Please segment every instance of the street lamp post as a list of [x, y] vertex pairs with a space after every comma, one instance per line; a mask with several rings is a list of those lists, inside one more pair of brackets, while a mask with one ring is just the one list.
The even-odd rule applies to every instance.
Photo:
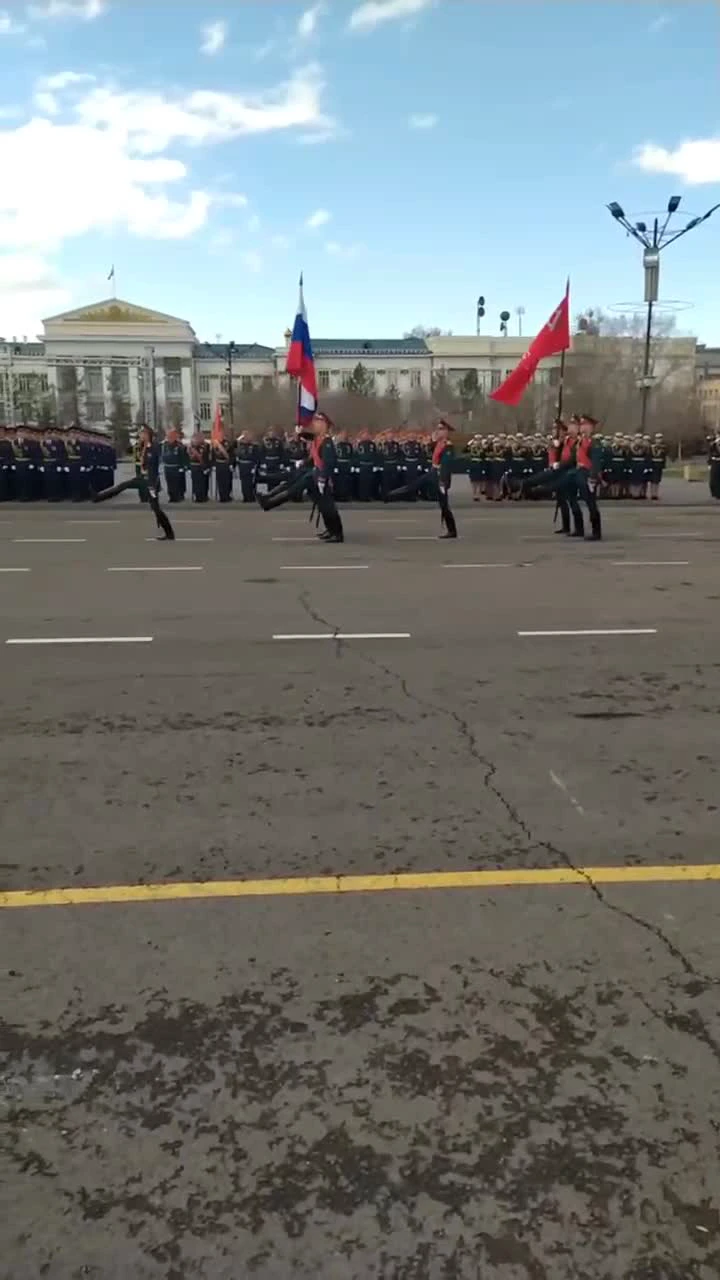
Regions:
[[655, 217], [650, 231], [644, 221], [631, 222], [618, 202], [610, 202], [607, 207], [613, 218], [630, 235], [643, 246], [644, 290], [644, 300], [647, 305], [647, 316], [641, 386], [641, 432], [645, 433], [649, 397], [649, 393], [654, 380], [650, 373], [653, 307], [658, 300], [659, 284], [660, 252], [706, 220], [720, 207], [718, 203], [703, 215], [694, 217], [684, 227], [677, 231], [669, 230], [671, 218], [676, 214], [681, 202], [681, 196], [673, 196], [668, 201], [666, 213], [661, 226], [661, 217]]

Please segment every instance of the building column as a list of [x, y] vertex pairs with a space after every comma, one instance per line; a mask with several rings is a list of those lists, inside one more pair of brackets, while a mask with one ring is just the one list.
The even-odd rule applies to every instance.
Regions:
[[183, 362], [181, 369], [181, 381], [183, 408], [183, 426], [185, 431], [193, 434], [196, 408], [194, 401], [194, 383], [192, 367], [190, 362]]
[[137, 365], [131, 365], [129, 368], [129, 396], [131, 420], [134, 427], [139, 412], [144, 414], [144, 410], [140, 384], [140, 371]]
[[111, 390], [111, 367], [103, 364], [102, 371], [104, 398], [104, 413], [106, 422], [112, 420], [113, 408], [113, 398]]
[[79, 425], [84, 426], [87, 422], [87, 399], [85, 379], [85, 367], [81, 364], [74, 365], [76, 382], [76, 396]]
[[168, 425], [167, 421], [165, 369], [163, 361], [156, 359], [154, 367], [155, 381], [155, 389], [157, 412], [157, 419], [155, 423], [156, 431], [162, 424], [162, 430], [165, 431]]

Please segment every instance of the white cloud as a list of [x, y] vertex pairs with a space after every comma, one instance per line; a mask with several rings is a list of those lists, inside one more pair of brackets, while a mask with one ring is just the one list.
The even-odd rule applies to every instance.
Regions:
[[196, 90], [174, 99], [157, 92], [132, 91], [124, 93], [109, 87], [97, 87], [75, 105], [75, 114], [82, 124], [122, 137], [136, 151], [149, 155], [164, 151], [172, 142], [179, 141], [195, 144], [219, 142], [245, 135], [259, 134], [301, 127], [323, 132], [331, 131], [334, 123], [321, 112], [320, 103], [324, 86], [319, 67], [312, 66], [299, 69], [287, 82], [264, 94], [245, 95], [213, 90]]
[[351, 30], [362, 31], [372, 30], [382, 24], [414, 16], [434, 3], [434, 0], [367, 0], [352, 11], [348, 24]]
[[673, 19], [671, 14], [667, 13], [661, 13], [649, 23], [649, 31], [654, 34], [658, 33], [671, 23]]
[[248, 220], [248, 230], [251, 232], [257, 232], [260, 228], [261, 222], [260, 217], [256, 214], [252, 214]]
[[420, 130], [428, 130], [434, 128], [438, 122], [438, 115], [431, 113], [418, 113], [410, 115], [408, 122], [411, 129]]
[[322, 11], [323, 7], [322, 3], [317, 3], [303, 12], [297, 24], [297, 36], [302, 40], [310, 38], [314, 33], [316, 29], [319, 17]]
[[7, 11], [3, 10], [0, 13], [0, 36], [5, 35], [21, 34], [26, 29], [24, 25], [17, 23]]
[[700, 185], [720, 182], [720, 137], [704, 139], [686, 140], [673, 150], [668, 149], [652, 144], [645, 144], [637, 149], [634, 156], [634, 162], [638, 167], [646, 172], [674, 175], [681, 179], [688, 185]]
[[212, 56], [219, 52], [223, 47], [225, 43], [227, 35], [227, 23], [221, 20], [217, 20], [204, 26], [201, 31], [202, 37], [201, 48], [201, 52], [207, 55]]
[[363, 251], [364, 246], [358, 243], [346, 244], [342, 244], [336, 241], [328, 241], [325, 247], [328, 254], [336, 258], [351, 259], [358, 257]]
[[60, 101], [58, 95], [71, 86], [83, 83], [93, 82], [95, 78], [92, 74], [69, 71], [65, 71], [41, 78], [36, 83], [33, 99], [34, 104], [38, 110], [47, 115], [56, 116], [60, 111]]
[[47, 20], [67, 18], [74, 18], [86, 21], [91, 21], [101, 16], [107, 9], [107, 0], [48, 0], [41, 4], [31, 4], [27, 7], [29, 15], [34, 19]]
[[[64, 243], [94, 233], [127, 234], [152, 240], [184, 239], [204, 228], [214, 207], [246, 209], [247, 197], [240, 192], [206, 189], [192, 178], [187, 159], [179, 159], [171, 152], [175, 143], [209, 144], [248, 134], [331, 126], [321, 111], [322, 79], [319, 73], [298, 76], [266, 93], [255, 95], [201, 91], [172, 96], [153, 91], [120, 92], [115, 86], [93, 82], [85, 73], [63, 70], [36, 82], [34, 117], [19, 124], [0, 119], [0, 172], [11, 173], [14, 181], [0, 184], [0, 289], [4, 329], [36, 332], [40, 317], [60, 311], [70, 301], [65, 285], [53, 280], [46, 262]], [[250, 251], [243, 260], [249, 271], [262, 270], [261, 256]], [[92, 174], [92, 182], [83, 184], [82, 198], [78, 198], [77, 173]]]
[[41, 256], [30, 254], [2, 254], [0, 258], [0, 333], [5, 337], [28, 335], [32, 338], [39, 331], [41, 318], [65, 309], [71, 302], [71, 292], [58, 278], [50, 264]]
[[257, 251], [245, 251], [240, 256], [241, 260], [248, 270], [257, 274], [262, 270], [263, 264], [263, 258]]
[[328, 223], [331, 218], [331, 214], [327, 210], [320, 208], [314, 212], [306, 219], [305, 226], [310, 229], [316, 229]]
[[213, 202], [218, 205], [233, 208], [245, 208], [248, 204], [248, 199], [244, 194], [236, 193], [220, 193], [213, 196]]

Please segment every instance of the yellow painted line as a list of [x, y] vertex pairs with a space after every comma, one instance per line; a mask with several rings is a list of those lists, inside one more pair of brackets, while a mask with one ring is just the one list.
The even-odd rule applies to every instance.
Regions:
[[617, 866], [577, 868], [498, 869], [482, 871], [437, 872], [366, 875], [350, 875], [195, 882], [175, 882], [7, 891], [0, 893], [0, 908], [24, 908], [29, 907], [172, 901], [202, 899], [262, 897], [457, 889], [508, 888], [520, 886], [541, 887], [560, 885], [586, 886], [590, 880], [594, 884], [670, 883], [720, 881], [720, 864], [671, 864], [658, 866]]

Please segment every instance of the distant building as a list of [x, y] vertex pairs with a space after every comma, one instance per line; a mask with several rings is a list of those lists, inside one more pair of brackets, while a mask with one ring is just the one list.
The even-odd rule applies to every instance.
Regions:
[[720, 432], [720, 347], [708, 347], [700, 343], [697, 348], [696, 361], [697, 389], [704, 423], [710, 429]]
[[[65, 424], [78, 418], [90, 425], [106, 424], [121, 405], [129, 422], [148, 421], [191, 429], [196, 421], [209, 427], [218, 405], [226, 406], [233, 397], [266, 387], [281, 387], [286, 384], [285, 363], [290, 334], [286, 331], [283, 344], [276, 348], [255, 342], [227, 344], [201, 342], [188, 321], [113, 297], [44, 320], [42, 339], [35, 342], [0, 339], [0, 418], [6, 423], [24, 421], [30, 408], [44, 402], [49, 413]], [[431, 395], [439, 377], [458, 390], [467, 378], [487, 395], [497, 387], [518, 362], [530, 344], [531, 337], [452, 336], [373, 339], [313, 338], [320, 395], [341, 391], [362, 364], [368, 389], [380, 395], [396, 395], [406, 402]], [[697, 367], [695, 339], [671, 338], [653, 344], [654, 373], [664, 385], [692, 387]], [[643, 357], [637, 340], [596, 337], [577, 334], [567, 361], [613, 359], [619, 344], [634, 362]], [[559, 379], [560, 356], [543, 361], [535, 377], [536, 385], [553, 387]]]

